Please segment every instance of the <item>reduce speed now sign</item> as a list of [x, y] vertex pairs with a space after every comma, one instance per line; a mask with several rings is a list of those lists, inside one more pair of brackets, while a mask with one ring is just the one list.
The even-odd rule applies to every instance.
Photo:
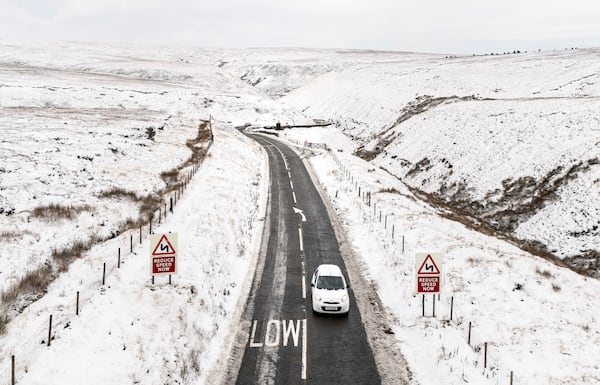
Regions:
[[416, 253], [416, 294], [425, 294], [440, 293], [441, 289], [442, 261], [442, 257], [440, 253]]
[[167, 234], [152, 234], [150, 238], [151, 275], [170, 274], [175, 274], [177, 265], [176, 263], [177, 255], [177, 233], [171, 233]]

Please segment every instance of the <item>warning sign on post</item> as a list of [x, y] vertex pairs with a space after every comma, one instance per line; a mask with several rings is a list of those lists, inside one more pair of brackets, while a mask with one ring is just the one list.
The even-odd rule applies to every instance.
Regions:
[[151, 275], [170, 274], [176, 274], [177, 240], [177, 233], [170, 233], [168, 234], [152, 234], [150, 238]]
[[441, 253], [416, 253], [416, 290], [417, 294], [438, 293], [441, 291], [442, 259]]

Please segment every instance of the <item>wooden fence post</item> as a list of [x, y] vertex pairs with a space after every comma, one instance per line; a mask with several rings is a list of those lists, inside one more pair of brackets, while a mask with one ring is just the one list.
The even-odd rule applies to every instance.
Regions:
[[49, 321], [48, 336], [47, 346], [50, 347], [51, 345], [51, 339], [52, 321], [52, 313], [49, 317]]
[[468, 327], [468, 343], [469, 347], [471, 343], [471, 329], [472, 325], [470, 320], [469, 322]]
[[392, 225], [392, 231], [391, 238], [394, 239], [395, 225]]
[[425, 314], [425, 296], [423, 293], [422, 298], [422, 315], [424, 318]]
[[76, 293], [76, 314], [78, 317], [79, 313], [79, 299], [80, 293], [78, 290]]
[[11, 385], [15, 385], [16, 384], [15, 369], [15, 357], [13, 354], [11, 357]]
[[487, 368], [487, 342], [485, 342], [484, 345], [484, 369]]
[[453, 319], [453, 295], [451, 298], [450, 318], [450, 321], [454, 320]]
[[133, 249], [133, 245], [132, 247], [133, 242], [133, 240], [132, 242], [133, 237], [130, 233], [130, 253], [132, 253]]
[[404, 253], [405, 249], [404, 234], [402, 237], [402, 253]]
[[513, 385], [513, 371], [511, 371], [510, 374], [510, 385]]
[[161, 209], [159, 206], [159, 211], [158, 224], [161, 224], [161, 216], [162, 214]]
[[118, 248], [118, 268], [120, 268], [121, 260], [121, 255], [120, 248]]
[[105, 279], [106, 267], [106, 263], [103, 263], [103, 271], [102, 284], [104, 287], [105, 283]]
[[436, 300], [435, 298], [435, 294], [433, 294], [433, 308], [432, 306], [433, 312], [433, 317], [435, 317], [435, 304]]
[[172, 214], [173, 210], [173, 197], [170, 197], [170, 211]]
[[139, 241], [141, 245], [142, 243], [142, 225], [140, 225], [139, 232]]

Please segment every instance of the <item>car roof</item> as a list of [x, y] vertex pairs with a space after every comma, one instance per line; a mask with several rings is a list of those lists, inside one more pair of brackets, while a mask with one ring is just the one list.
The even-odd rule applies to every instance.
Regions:
[[319, 275], [334, 276], [342, 276], [342, 274], [341, 270], [337, 265], [331, 264], [323, 264], [319, 266], [318, 265], [317, 270]]

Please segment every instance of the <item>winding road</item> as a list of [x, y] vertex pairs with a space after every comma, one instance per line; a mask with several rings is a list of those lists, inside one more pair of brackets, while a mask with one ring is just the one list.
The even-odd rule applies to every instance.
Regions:
[[274, 139], [259, 135], [250, 135], [266, 149], [269, 161], [271, 182], [268, 221], [266, 225], [266, 249], [261, 251], [265, 257], [262, 268], [257, 269], [244, 317], [248, 327], [248, 338], [237, 374], [236, 384], [319, 384], [358, 384], [362, 385], [377, 384], [381, 382], [352, 288], [350, 288], [350, 312], [348, 317], [339, 317], [316, 315], [312, 313], [310, 290], [310, 278], [315, 268], [322, 263], [338, 264], [344, 273], [348, 277], [337, 240], [325, 207], [300, 157], [288, 147]]

